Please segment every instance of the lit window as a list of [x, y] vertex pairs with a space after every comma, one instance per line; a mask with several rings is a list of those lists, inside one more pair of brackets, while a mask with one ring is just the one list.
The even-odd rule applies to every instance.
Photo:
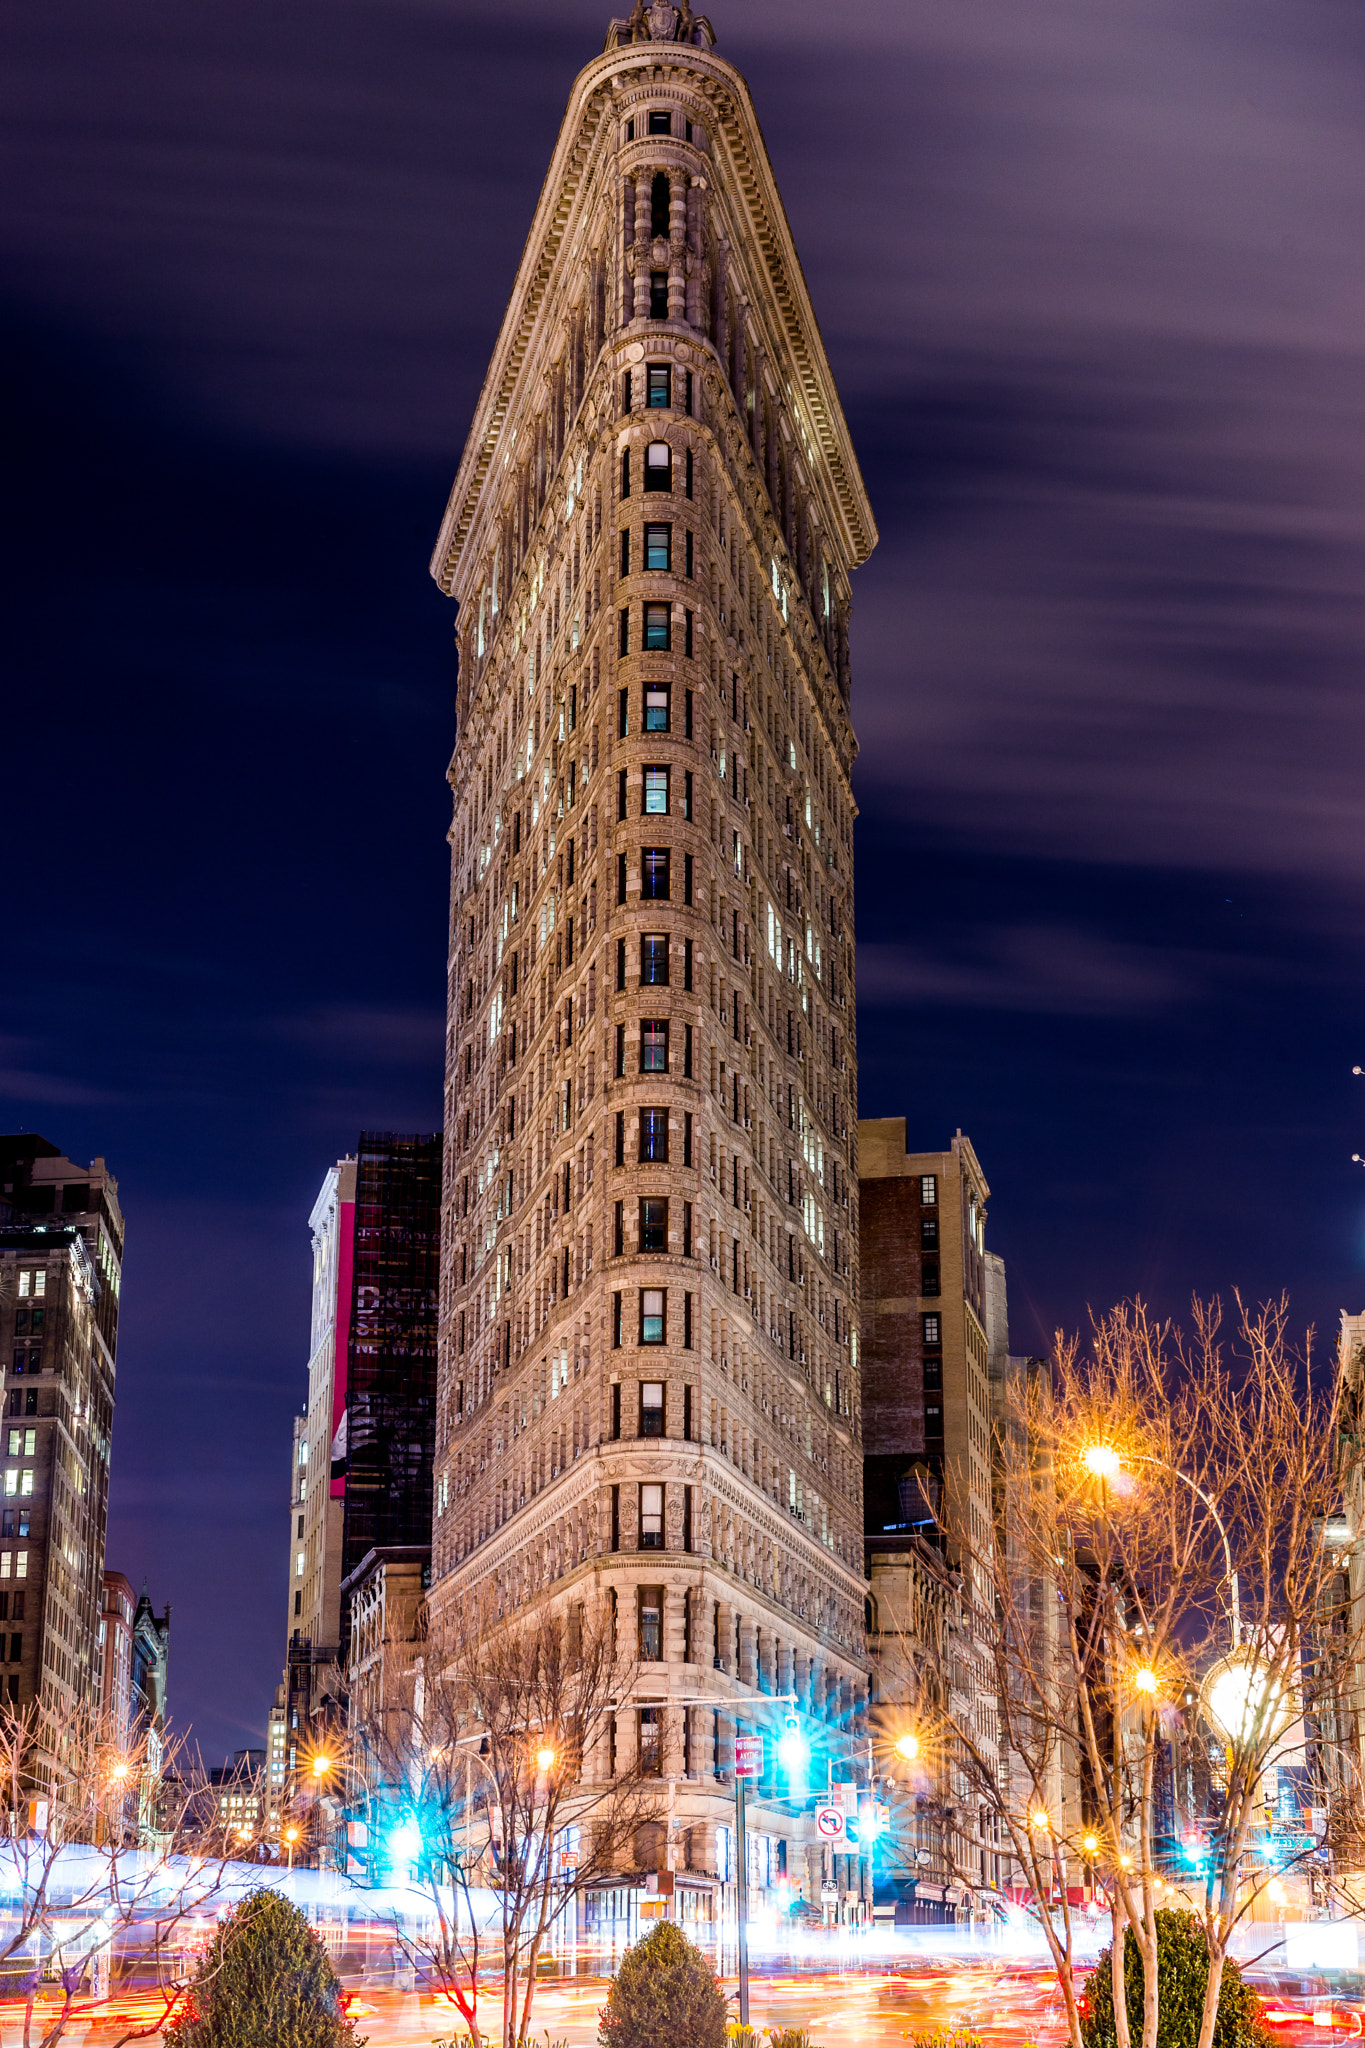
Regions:
[[668, 572], [671, 568], [671, 526], [667, 524], [647, 524], [644, 530], [645, 542], [645, 565], [648, 570]]
[[22, 1433], [19, 1429], [10, 1429], [8, 1433], [8, 1455], [12, 1457], [19, 1457]]
[[671, 448], [665, 440], [648, 443], [646, 454], [644, 487], [646, 491], [671, 491]]
[[669, 769], [665, 766], [646, 767], [644, 774], [644, 811], [646, 815], [666, 815], [669, 810]]
[[647, 404], [650, 409], [667, 409], [671, 403], [671, 371], [667, 364], [660, 365], [652, 364], [648, 369]]
[[34, 1472], [30, 1469], [26, 1469], [23, 1474], [21, 1493], [24, 1497], [32, 1496], [34, 1488]]
[[656, 901], [669, 899], [670, 894], [670, 871], [669, 850], [665, 848], [644, 848], [642, 852], [641, 891], [642, 900]]
[[4, 1551], [0, 1556], [0, 1579], [8, 1579], [11, 1575], [12, 1552]]
[[308, 1463], [309, 1453], [309, 1446], [307, 1440], [302, 1440], [299, 1445], [298, 1460], [299, 1465], [303, 1466]]
[[27, 1551], [19, 1551], [16, 1556], [16, 1578], [27, 1578]]
[[296, 1577], [300, 1578], [304, 1575], [305, 1565], [305, 1552], [299, 1551], [296, 1557]]
[[644, 1484], [641, 1488], [641, 1547], [661, 1549], [663, 1532], [663, 1488], [661, 1484]]
[[935, 1206], [937, 1201], [937, 1184], [935, 1175], [928, 1174], [921, 1176], [921, 1203], [925, 1206]]
[[36, 1455], [36, 1429], [25, 1430], [24, 1455], [29, 1457]]
[[668, 1204], [666, 1198], [652, 1197], [641, 1199], [639, 1209], [639, 1248], [642, 1253], [662, 1253], [667, 1251], [667, 1232]]
[[646, 1289], [641, 1291], [641, 1344], [662, 1344], [665, 1340], [665, 1291], [657, 1289]]
[[665, 1108], [647, 1108], [640, 1110], [639, 1129], [639, 1159], [643, 1162], [668, 1163], [668, 1113]]
[[644, 934], [641, 938], [641, 985], [646, 986], [667, 986], [669, 979], [668, 936], [660, 934]]
[[645, 692], [645, 706], [644, 729], [648, 732], [666, 732], [670, 729], [669, 692], [666, 685], [648, 687]]
[[5, 1492], [7, 1496], [13, 1496], [17, 1494], [18, 1488], [18, 1473], [16, 1469], [8, 1469], [5, 1475]]
[[664, 1385], [660, 1382], [641, 1383], [640, 1435], [644, 1437], [662, 1438], [664, 1434]]
[[646, 651], [669, 651], [671, 643], [671, 606], [666, 603], [645, 603], [644, 608], [644, 647]]
[[641, 1048], [640, 1067], [642, 1072], [666, 1072], [668, 1067], [668, 1025], [666, 1020], [649, 1020], [643, 1022], [641, 1028]]
[[32, 1280], [33, 1276], [31, 1269], [21, 1269], [19, 1276], [19, 1285], [18, 1292], [20, 1300], [30, 1298]]

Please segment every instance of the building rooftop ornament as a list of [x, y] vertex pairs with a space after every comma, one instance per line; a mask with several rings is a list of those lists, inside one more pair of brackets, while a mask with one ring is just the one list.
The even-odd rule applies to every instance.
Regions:
[[651, 4], [645, 5], [643, 0], [637, 0], [630, 17], [612, 19], [606, 45], [608, 51], [635, 43], [660, 42], [680, 42], [708, 49], [714, 46], [715, 38], [711, 24], [705, 16], [694, 14], [689, 0], [681, 0], [681, 5], [674, 5], [671, 0], [651, 0]]

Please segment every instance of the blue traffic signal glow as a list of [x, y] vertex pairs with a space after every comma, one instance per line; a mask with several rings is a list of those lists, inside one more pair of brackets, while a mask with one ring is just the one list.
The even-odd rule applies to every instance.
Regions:
[[396, 1865], [409, 1865], [420, 1857], [423, 1845], [420, 1831], [413, 1821], [404, 1821], [390, 1832], [387, 1839], [387, 1847], [391, 1861]]
[[783, 1768], [789, 1777], [803, 1777], [810, 1754], [810, 1746], [801, 1731], [796, 1717], [788, 1715], [783, 1733], [777, 1743], [778, 1756]]

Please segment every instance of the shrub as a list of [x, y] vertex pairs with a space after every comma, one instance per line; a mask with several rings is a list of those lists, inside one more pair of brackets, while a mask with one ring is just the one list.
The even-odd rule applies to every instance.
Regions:
[[767, 2038], [768, 2048], [815, 2048], [811, 2035], [805, 2029], [787, 2028], [764, 2028], [764, 2034]]
[[[1157, 2048], [1196, 2048], [1209, 1969], [1207, 1944], [1200, 1919], [1191, 1912], [1163, 1908], [1155, 1914], [1158, 1951], [1158, 2019]], [[1260, 2018], [1259, 2002], [1232, 1961], [1224, 1962], [1213, 2048], [1265, 2048], [1269, 2036]], [[1117, 2048], [1112, 1999], [1112, 1951], [1105, 1949], [1086, 1988], [1082, 2033], [1086, 2048]], [[1125, 1932], [1124, 1970], [1130, 2033], [1134, 2042], [1141, 2041], [1144, 1983], [1140, 1950], [1130, 1931]]]
[[608, 2048], [696, 2048], [725, 2048], [727, 2002], [707, 1959], [671, 1922], [661, 1921], [626, 1952], [600, 2014], [599, 2040]]
[[909, 2040], [914, 2048], [984, 2048], [981, 2040], [967, 2029], [947, 2027], [924, 2033], [906, 2032], [903, 2037]]
[[191, 1984], [189, 2009], [165, 2030], [167, 2048], [365, 2048], [342, 2008], [340, 1983], [325, 1949], [298, 1908], [274, 1890], [260, 1889], [245, 1897], [219, 1929]]

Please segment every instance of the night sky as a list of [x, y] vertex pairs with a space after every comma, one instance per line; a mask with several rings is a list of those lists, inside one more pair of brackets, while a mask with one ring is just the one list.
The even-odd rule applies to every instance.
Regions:
[[[993, 1188], [989, 1241], [1007, 1257], [1016, 1351], [1133, 1291], [1179, 1315], [1194, 1289], [1278, 1293], [1329, 1342], [1340, 1309], [1365, 1307], [1365, 1139], [1362, 786], [1365, 553], [1365, 16], [1343, 0], [714, 0], [719, 46], [749, 76], [883, 536], [854, 590], [862, 1114], [906, 1114], [916, 1146], [970, 1133]], [[0, 1129], [38, 1128], [80, 1161], [107, 1154], [128, 1216], [108, 1562], [172, 1603], [171, 1705], [210, 1757], [259, 1741], [285, 1643], [289, 1421], [306, 1388], [309, 1207], [325, 1169], [363, 1127], [434, 1128], [440, 1116], [453, 617], [425, 565], [573, 75], [603, 44], [610, 2], [19, 0], [0, 22], [0, 223], [5, 485]]]

